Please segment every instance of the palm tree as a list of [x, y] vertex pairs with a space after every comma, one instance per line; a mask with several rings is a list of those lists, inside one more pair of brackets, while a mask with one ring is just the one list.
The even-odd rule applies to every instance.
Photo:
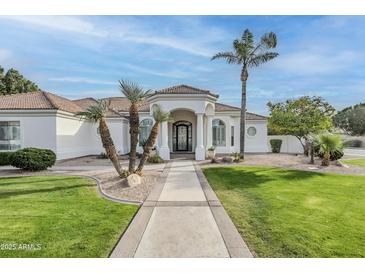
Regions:
[[341, 137], [337, 135], [325, 134], [319, 136], [318, 140], [320, 151], [323, 155], [322, 166], [329, 166], [331, 153], [333, 153], [338, 150], [342, 150], [343, 144]]
[[108, 126], [106, 122], [106, 114], [108, 110], [108, 102], [105, 100], [100, 100], [97, 104], [89, 106], [86, 111], [77, 113], [76, 115], [81, 117], [91, 122], [95, 123], [99, 123], [99, 131], [103, 147], [104, 147], [107, 156], [111, 161], [114, 167], [118, 173], [121, 178], [123, 178], [122, 170], [120, 164], [117, 152], [116, 151]]
[[142, 101], [150, 94], [151, 90], [145, 90], [141, 87], [134, 83], [127, 81], [123, 80], [119, 82], [121, 91], [124, 95], [130, 102], [129, 113], [130, 137], [130, 150], [129, 169], [129, 173], [134, 173], [135, 171], [136, 153], [138, 141], [139, 129], [139, 108]]
[[155, 122], [152, 128], [149, 136], [143, 148], [143, 153], [138, 167], [136, 171], [136, 173], [141, 173], [143, 169], [145, 163], [148, 158], [153, 147], [156, 141], [159, 131], [160, 123], [165, 122], [170, 120], [170, 113], [168, 112], [164, 112], [160, 106], [156, 104], [153, 113], [153, 117], [155, 121]]
[[262, 64], [271, 60], [278, 56], [278, 53], [269, 51], [268, 50], [276, 47], [277, 43], [276, 34], [272, 32], [267, 33], [262, 36], [259, 43], [255, 43], [253, 35], [247, 28], [241, 38], [233, 41], [233, 52], [220, 52], [213, 56], [211, 60], [220, 59], [225, 59], [230, 64], [237, 64], [242, 66], [240, 78], [242, 83], [241, 111], [240, 122], [240, 153], [241, 158], [244, 158], [245, 129], [246, 111], [246, 88], [248, 76], [248, 69], [258, 67]]

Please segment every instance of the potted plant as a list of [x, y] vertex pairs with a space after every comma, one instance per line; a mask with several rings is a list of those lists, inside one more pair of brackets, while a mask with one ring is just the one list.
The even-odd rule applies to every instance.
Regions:
[[215, 157], [215, 148], [216, 147], [212, 146], [208, 148], [208, 158], [210, 159], [214, 159]]

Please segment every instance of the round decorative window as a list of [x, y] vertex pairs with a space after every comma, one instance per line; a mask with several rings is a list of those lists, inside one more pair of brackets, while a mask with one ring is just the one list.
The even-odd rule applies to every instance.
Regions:
[[256, 128], [254, 127], [249, 127], [247, 130], [247, 134], [250, 136], [255, 136], [257, 132]]

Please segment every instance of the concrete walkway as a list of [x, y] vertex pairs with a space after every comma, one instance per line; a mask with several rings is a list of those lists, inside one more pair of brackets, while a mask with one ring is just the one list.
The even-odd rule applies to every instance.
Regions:
[[172, 257], [176, 258], [187, 257], [252, 257], [247, 247], [239, 235], [233, 224], [204, 178], [199, 167], [194, 166], [193, 162], [179, 160], [170, 163], [165, 175], [165, 181], [156, 187], [139, 211], [132, 223], [113, 251], [110, 257]]

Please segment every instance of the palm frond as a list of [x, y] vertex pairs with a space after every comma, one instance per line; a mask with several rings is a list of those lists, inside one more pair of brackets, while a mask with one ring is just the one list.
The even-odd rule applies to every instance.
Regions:
[[98, 104], [91, 105], [85, 110], [87, 111], [79, 112], [75, 115], [78, 116], [80, 116], [79, 117], [95, 123], [99, 121], [101, 118], [105, 117], [106, 113], [108, 109], [108, 102], [105, 100], [100, 100], [96, 103]]
[[225, 59], [228, 63], [232, 64], [233, 63], [238, 63], [238, 58], [234, 53], [230, 52], [219, 52], [211, 58], [211, 60], [220, 59]]
[[251, 67], [258, 67], [258, 66], [271, 60], [278, 56], [279, 54], [275, 52], [266, 52], [264, 53], [253, 56], [250, 60], [249, 65]]
[[121, 91], [125, 96], [131, 103], [138, 103], [140, 102], [148, 96], [151, 92], [151, 90], [145, 90], [137, 84], [136, 83], [125, 80], [120, 80], [122, 81], [119, 81]]
[[324, 135], [320, 135], [318, 139], [318, 142], [320, 146], [320, 151], [326, 153], [326, 152], [329, 153], [339, 149], [342, 149], [343, 147], [343, 142], [340, 136], [336, 135], [326, 134], [322, 134]]
[[247, 29], [246, 29], [243, 34], [242, 37], [242, 41], [246, 46], [248, 48], [252, 48], [250, 49], [254, 48], [254, 37], [252, 33], [253, 32], [251, 32]]
[[166, 112], [158, 105], [154, 105], [153, 112], [153, 117], [155, 121], [160, 123], [164, 122], [172, 120], [171, 119], [170, 112]]
[[276, 35], [274, 32], [270, 32], [265, 34], [261, 37], [261, 43], [259, 43], [267, 48], [275, 48], [277, 44], [277, 40]]

